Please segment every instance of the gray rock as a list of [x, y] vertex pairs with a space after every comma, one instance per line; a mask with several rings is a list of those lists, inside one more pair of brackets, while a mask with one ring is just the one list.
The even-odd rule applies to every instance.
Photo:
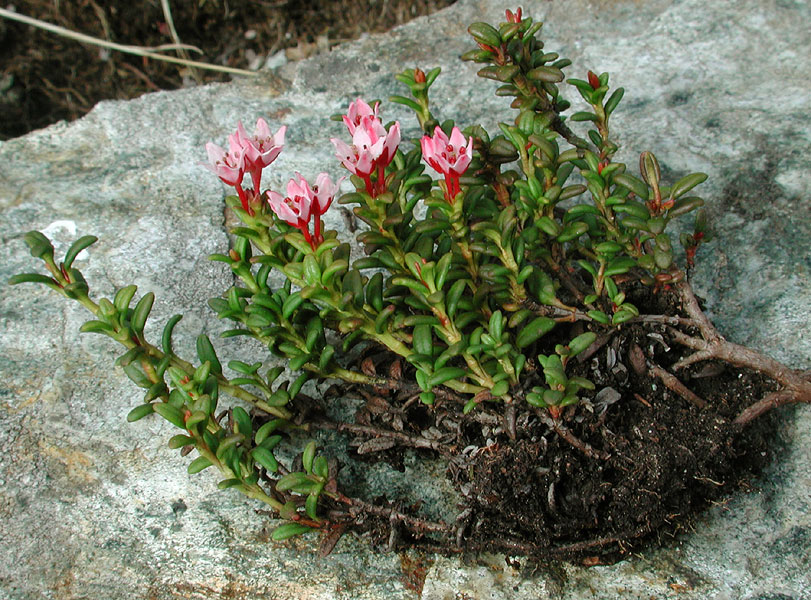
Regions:
[[[154, 419], [128, 426], [123, 419], [138, 397], [122, 373], [111, 368], [118, 349], [105, 339], [77, 334], [83, 310], [39, 287], [0, 287], [0, 549], [0, 598], [280, 598], [417, 598], [414, 575], [428, 569], [421, 598], [711, 598], [715, 599], [804, 598], [811, 595], [811, 495], [811, 414], [806, 407], [786, 411], [777, 461], [756, 484], [756, 490], [710, 510], [680, 539], [610, 567], [583, 568], [555, 563], [533, 571], [511, 569], [499, 555], [465, 559], [377, 553], [363, 540], [345, 538], [328, 559], [312, 558], [315, 542], [307, 538], [280, 545], [267, 540], [273, 523], [238, 494], [218, 492], [212, 475], [186, 476], [184, 461], [164, 445], [171, 426]], [[259, 116], [289, 128], [287, 147], [267, 177], [278, 190], [296, 169], [306, 176], [325, 170], [340, 176], [328, 137], [343, 135], [342, 127], [327, 119], [359, 95], [371, 100], [403, 92], [391, 76], [406, 67], [444, 68], [432, 95], [436, 114], [466, 125], [483, 121], [491, 130], [505, 102], [492, 95], [494, 84], [474, 78], [475, 66], [456, 60], [471, 44], [465, 30], [470, 21], [500, 19], [506, 6], [498, 0], [463, 0], [445, 11], [299, 63], [289, 63], [254, 80], [149, 95], [127, 102], [101, 102], [88, 116], [0, 144], [0, 234], [5, 251], [0, 280], [34, 267], [20, 238], [27, 229], [47, 229], [62, 247], [79, 235], [93, 233], [101, 238], [78, 263], [99, 296], [131, 282], [156, 293], [155, 324], [183, 309], [176, 346], [189, 355], [197, 333], [222, 331], [204, 304], [229, 286], [230, 273], [204, 257], [227, 246], [222, 186], [197, 164], [209, 139], [222, 143], [239, 118], [249, 125]], [[811, 365], [809, 323], [809, 126], [807, 3], [789, 0], [573, 1], [531, 3], [530, 13], [546, 22], [547, 48], [573, 59], [572, 74], [607, 70], [627, 94], [613, 123], [623, 145], [620, 158], [633, 166], [640, 150], [654, 150], [669, 177], [700, 170], [711, 175], [704, 187], [717, 237], [702, 252], [695, 283], [727, 337], [758, 348], [798, 367]], [[423, 489], [429, 504], [449, 499], [440, 472], [410, 464], [394, 487]], [[221, 343], [222, 353], [248, 360], [261, 349], [255, 345]], [[401, 119], [408, 138], [417, 128], [401, 107], [385, 104], [384, 117]], [[380, 468], [367, 476], [372, 486], [393, 475]], [[331, 211], [328, 226], [344, 228], [338, 211]]]

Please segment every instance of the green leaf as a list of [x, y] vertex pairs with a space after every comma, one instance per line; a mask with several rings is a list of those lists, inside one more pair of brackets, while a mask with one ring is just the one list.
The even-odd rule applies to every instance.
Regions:
[[456, 367], [444, 367], [434, 372], [427, 380], [427, 385], [431, 388], [442, 384], [452, 379], [463, 377], [467, 375], [467, 371], [464, 369]]
[[58, 291], [62, 289], [57, 282], [53, 279], [44, 275], [36, 273], [27, 273], [23, 274], [17, 274], [8, 279], [8, 285], [16, 285], [22, 283], [40, 283], [48, 286]]
[[293, 473], [289, 473], [281, 478], [276, 484], [276, 490], [282, 492], [303, 486], [309, 483], [313, 483], [304, 472], [294, 472]]
[[207, 458], [203, 456], [199, 456], [190, 463], [187, 468], [187, 472], [190, 474], [195, 474], [203, 470], [212, 465], [211, 461]]
[[329, 471], [328, 462], [326, 458], [322, 456], [318, 456], [315, 460], [313, 466], [313, 473], [317, 476], [323, 479], [328, 479], [329, 475]]
[[132, 409], [128, 414], [126, 418], [128, 422], [133, 422], [137, 421], [150, 414], [154, 413], [154, 408], [153, 404], [142, 404]]
[[487, 23], [481, 22], [475, 22], [468, 27], [468, 31], [477, 42], [496, 48], [500, 46], [502, 41], [499, 32], [493, 27]]
[[623, 323], [632, 319], [637, 315], [632, 311], [628, 310], [620, 309], [613, 315], [611, 323], [615, 325]]
[[674, 199], [680, 197], [692, 189], [706, 180], [708, 176], [703, 173], [692, 173], [680, 179], [672, 186], [671, 190], [670, 197]]
[[599, 120], [597, 116], [593, 113], [588, 112], [584, 111], [580, 111], [572, 114], [570, 117], [571, 120], [576, 122], [589, 121], [593, 121], [595, 122]]
[[556, 238], [558, 242], [564, 243], [575, 239], [586, 233], [589, 228], [588, 223], [578, 221], [577, 222], [573, 222], [566, 226], [560, 234]]
[[568, 356], [573, 357], [587, 349], [597, 339], [597, 334], [593, 332], [586, 332], [576, 337], [568, 343], [570, 352]]
[[531, 79], [548, 83], [558, 83], [563, 81], [565, 77], [563, 72], [559, 68], [551, 66], [539, 66], [527, 72], [527, 77]]
[[52, 262], [53, 258], [54, 248], [50, 241], [45, 235], [38, 231], [30, 231], [24, 235], [24, 241], [28, 246], [33, 257]]
[[495, 384], [491, 390], [491, 395], [495, 397], [500, 397], [508, 393], [509, 389], [509, 384], [507, 380], [502, 380]]
[[282, 541], [295, 536], [312, 531], [312, 528], [298, 523], [287, 523], [280, 526], [274, 530], [271, 536], [274, 541]]
[[214, 348], [210, 340], [206, 334], [200, 334], [196, 341], [196, 349], [198, 357], [201, 362], [209, 361], [211, 364], [211, 372], [217, 375], [222, 375], [222, 366], [216, 355]]
[[293, 313], [304, 301], [299, 291], [296, 291], [288, 296], [283, 302], [282, 311], [282, 318], [288, 321]]
[[104, 322], [96, 320], [90, 320], [81, 325], [79, 331], [83, 333], [95, 333], [109, 335], [113, 335], [114, 331], [111, 326]]
[[313, 461], [315, 457], [316, 448], [316, 444], [314, 441], [310, 441], [307, 445], [302, 455], [302, 462], [304, 470], [309, 474], [312, 474]]
[[554, 320], [547, 317], [537, 317], [522, 329], [516, 338], [516, 346], [519, 348], [525, 348], [553, 329], [557, 323]]
[[605, 113], [606, 117], [610, 116], [617, 106], [621, 100], [624, 94], [624, 88], [619, 87], [615, 90], [605, 103], [604, 108]]
[[307, 498], [305, 502], [305, 512], [311, 519], [316, 520], [318, 519], [317, 515], [317, 511], [318, 495], [314, 494], [310, 494]]
[[645, 204], [631, 200], [627, 200], [623, 203], [614, 205], [613, 210], [620, 213], [625, 213], [633, 217], [646, 220], [650, 218], [650, 213]]
[[589, 317], [598, 322], [604, 324], [609, 324], [611, 321], [610, 317], [602, 311], [598, 310], [592, 310], [587, 313]]
[[232, 416], [235, 425], [234, 432], [242, 434], [247, 438], [250, 438], [252, 434], [252, 422], [250, 417], [246, 411], [241, 407], [237, 406], [232, 409]]
[[614, 176], [613, 181], [617, 184], [629, 190], [638, 196], [641, 200], [647, 200], [648, 196], [648, 186], [641, 180], [627, 173], [622, 173]]
[[376, 272], [370, 279], [366, 286], [366, 302], [379, 313], [383, 310], [384, 303], [383, 296], [383, 276], [382, 272]]
[[675, 201], [674, 206], [667, 212], [669, 218], [670, 218], [684, 214], [701, 207], [705, 204], [702, 198], [694, 196], [689, 197], [685, 197]]
[[94, 243], [99, 239], [97, 237], [88, 235], [89, 236], [84, 236], [75, 241], [69, 248], [64, 259], [63, 263], [65, 270], [69, 270], [76, 257], [80, 252]]
[[190, 445], [195, 445], [195, 440], [191, 437], [183, 434], [179, 434], [174, 436], [169, 440], [168, 445], [170, 449], [178, 449]]
[[114, 305], [117, 311], [121, 314], [126, 314], [132, 299], [137, 290], [137, 285], [129, 285], [118, 290], [115, 295], [114, 300]]
[[139, 335], [143, 334], [144, 327], [154, 302], [154, 293], [150, 292], [142, 297], [137, 303], [133, 313], [130, 325], [134, 332]]
[[154, 411], [164, 418], [166, 420], [177, 427], [182, 429], [186, 428], [182, 412], [176, 407], [171, 404], [162, 402], [153, 404]]
[[218, 489], [223, 490], [243, 484], [241, 480], [236, 478], [232, 478], [219, 481], [217, 485]]
[[432, 337], [431, 326], [427, 324], [421, 324], [415, 326], [413, 329], [413, 348], [416, 353], [431, 357], [433, 352], [432, 345]]
[[303, 264], [303, 273], [304, 279], [308, 285], [317, 286], [321, 283], [321, 270], [317, 260], [314, 255], [309, 254], [304, 257]]
[[496, 341], [500, 341], [503, 330], [503, 316], [500, 310], [497, 310], [492, 313], [489, 323], [488, 328], [490, 333]]
[[607, 265], [604, 271], [604, 276], [612, 276], [626, 273], [627, 272], [636, 265], [636, 261], [632, 258], [627, 256], [620, 256], [610, 261]]
[[251, 454], [254, 460], [267, 470], [268, 472], [275, 473], [278, 471], [279, 465], [275, 457], [270, 450], [263, 447], [257, 447], [252, 450]]
[[255, 433], [255, 443], [258, 445], [262, 444], [276, 429], [284, 423], [284, 420], [280, 419], [274, 419], [262, 425]]

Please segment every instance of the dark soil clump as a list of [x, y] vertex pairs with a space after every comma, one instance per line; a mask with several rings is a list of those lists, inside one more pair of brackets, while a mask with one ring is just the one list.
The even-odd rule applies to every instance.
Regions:
[[[378, 388], [361, 390], [366, 402], [356, 415], [356, 423], [371, 429], [355, 441], [362, 441], [360, 460], [382, 460], [401, 468], [403, 447], [421, 444], [370, 435], [371, 430], [398, 432], [415, 440], [435, 440], [435, 451], [449, 459], [448, 475], [464, 500], [452, 540], [437, 544], [436, 536], [421, 536], [419, 522], [398, 532], [396, 545], [390, 519], [369, 519], [363, 528], [382, 544], [420, 547], [447, 552], [494, 550], [540, 558], [553, 556], [593, 564], [611, 562], [653, 540], [683, 530], [693, 515], [746, 485], [769, 461], [775, 421], [771, 414], [742, 426], [733, 421], [746, 407], [776, 388], [773, 382], [758, 373], [717, 362], [700, 363], [682, 372], [681, 377], [707, 405], [701, 409], [674, 392], [649, 372], [634, 367], [633, 348], [640, 349], [651, 363], [670, 365], [687, 355], [661, 324], [633, 323], [617, 332], [593, 354], [577, 365], [578, 374], [593, 380], [597, 391], [578, 405], [567, 407], [553, 426], [546, 412], [517, 401], [513, 423], [502, 405], [485, 403], [466, 416], [449, 398], [430, 409], [414, 401], [407, 371], [403, 376], [403, 386], [397, 390]], [[636, 295], [633, 301], [650, 314], [675, 306], [672, 294]], [[387, 356], [379, 353], [363, 357], [364, 369], [379, 372], [393, 369]], [[535, 349], [535, 354], [548, 352], [554, 338]], [[561, 431], [584, 444], [576, 448]]]

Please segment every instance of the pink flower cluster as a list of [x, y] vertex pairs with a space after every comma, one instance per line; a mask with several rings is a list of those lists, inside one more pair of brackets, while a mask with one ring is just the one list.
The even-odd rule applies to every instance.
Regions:
[[[352, 138], [352, 147], [337, 138], [331, 139], [336, 151], [336, 156], [349, 171], [365, 181], [366, 190], [374, 198], [386, 190], [385, 176], [385, 168], [391, 163], [401, 139], [399, 122], [395, 122], [393, 126], [387, 131], [378, 116], [378, 104], [373, 108], [360, 99], [350, 104], [347, 115], [342, 116]], [[376, 180], [372, 183], [372, 176], [376, 172]]]
[[[268, 201], [271, 208], [278, 217], [300, 230], [314, 251], [323, 240], [321, 217], [330, 206], [344, 178], [341, 178], [334, 184], [327, 173], [320, 173], [317, 177], [313, 187], [297, 172], [295, 178], [290, 180], [287, 185], [287, 197], [274, 191], [268, 191]], [[311, 217], [315, 218], [312, 236], [309, 231], [309, 224]]]
[[[237, 131], [228, 137], [228, 151], [212, 143], [205, 144], [210, 163], [200, 163], [216, 174], [224, 183], [235, 187], [243, 208], [252, 217], [255, 213], [250, 203], [263, 197], [260, 190], [262, 170], [275, 160], [283, 148], [286, 126], [282, 127], [272, 136], [267, 121], [259, 118], [253, 136], [248, 135], [240, 121], [237, 127]], [[288, 182], [286, 196], [271, 190], [267, 190], [267, 201], [272, 211], [281, 219], [300, 230], [308, 243], [314, 250], [323, 240], [321, 217], [331, 204], [344, 177], [333, 183], [327, 173], [322, 173], [317, 176], [315, 184], [311, 185], [297, 172], [295, 178]], [[246, 172], [251, 176], [253, 189], [250, 193], [241, 186]], [[311, 218], [314, 222], [313, 233], [308, 230]]]
[[473, 143], [473, 137], [466, 141], [458, 127], [453, 127], [450, 138], [437, 126], [434, 131], [433, 137], [426, 135], [421, 139], [421, 146], [424, 160], [437, 172], [444, 175], [446, 184], [445, 196], [450, 203], [460, 191], [459, 178], [467, 169], [472, 159]]
[[235, 187], [243, 208], [250, 215], [254, 214], [247, 191], [241, 186], [245, 173], [249, 173], [252, 180], [254, 198], [260, 196], [261, 171], [275, 160], [283, 148], [286, 126], [282, 126], [273, 136], [266, 121], [260, 117], [257, 121], [254, 135], [250, 137], [240, 121], [237, 125], [237, 131], [228, 137], [229, 146], [227, 151], [211, 142], [205, 144], [210, 163], [200, 163], [216, 174], [224, 183]]

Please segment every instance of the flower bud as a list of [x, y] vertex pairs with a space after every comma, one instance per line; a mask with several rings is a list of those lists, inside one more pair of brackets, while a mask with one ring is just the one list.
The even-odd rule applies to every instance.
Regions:
[[599, 88], [601, 84], [598, 76], [592, 71], [588, 71], [588, 82], [591, 87], [595, 90]]

